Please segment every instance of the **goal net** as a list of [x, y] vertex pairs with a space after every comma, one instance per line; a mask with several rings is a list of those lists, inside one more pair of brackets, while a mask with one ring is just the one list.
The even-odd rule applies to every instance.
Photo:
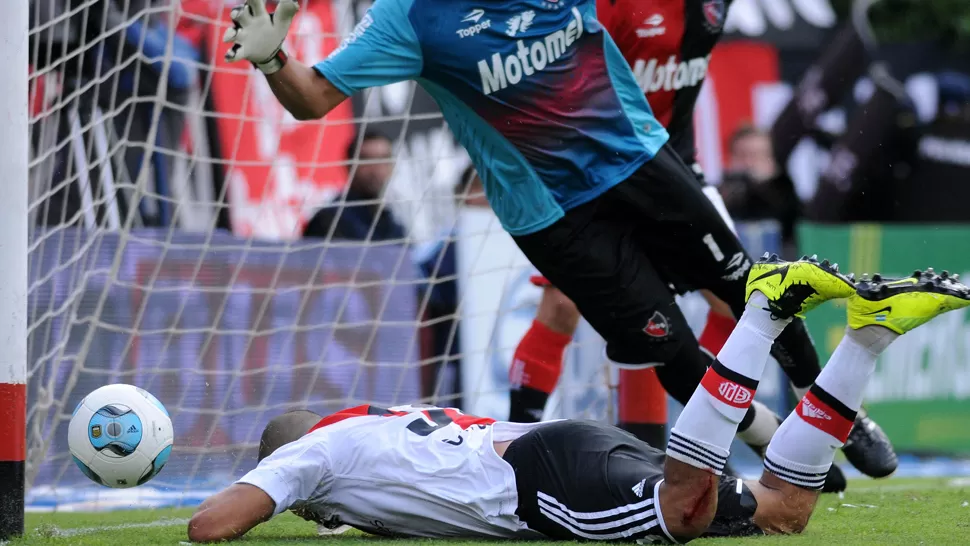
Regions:
[[[30, 222], [28, 475], [29, 509], [83, 510], [194, 503], [252, 467], [262, 426], [275, 414], [298, 407], [324, 412], [366, 402], [389, 404], [428, 402], [501, 416], [506, 412], [507, 366], [518, 339], [531, 321], [538, 293], [528, 282], [529, 267], [486, 207], [462, 209], [454, 188], [470, 162], [453, 140], [430, 99], [406, 83], [357, 96], [320, 122], [298, 123], [278, 105], [262, 76], [245, 64], [226, 65], [221, 40], [231, 6], [215, 0], [31, 0], [30, 34]], [[170, 410], [176, 432], [175, 450], [164, 471], [148, 485], [130, 490], [109, 490], [87, 482], [69, 459], [66, 429], [75, 405], [101, 384], [133, 383], [155, 394]], [[352, 28], [369, 3], [344, 0], [305, 0], [286, 47], [291, 56], [311, 61], [324, 58]], [[342, 205], [347, 182], [381, 161], [360, 159], [359, 133], [383, 134], [396, 144], [385, 195], [363, 206]], [[302, 230], [318, 208], [328, 203], [352, 220], [366, 218], [363, 208], [385, 208], [402, 230], [387, 237], [364, 227], [358, 241], [329, 235], [301, 240]], [[592, 371], [567, 373], [565, 393], [582, 392], [569, 413], [604, 417], [607, 383], [598, 364]], [[586, 330], [571, 353], [587, 350], [600, 362], [595, 338]]]
[[[374, 90], [353, 98], [320, 122], [298, 123], [278, 105], [263, 77], [244, 63], [226, 65], [221, 40], [233, 2], [214, 0], [30, 0], [30, 214], [28, 352], [28, 509], [84, 510], [193, 504], [254, 466], [259, 434], [269, 418], [289, 409], [306, 408], [322, 413], [361, 403], [457, 405], [468, 412], [503, 418], [507, 413], [508, 367], [516, 344], [532, 321], [540, 292], [528, 282], [532, 270], [489, 210], [464, 194], [468, 158], [455, 143], [431, 99], [410, 82]], [[66, 443], [67, 423], [76, 404], [95, 387], [118, 382], [135, 384], [155, 394], [170, 410], [176, 433], [174, 453], [162, 473], [145, 487], [111, 491], [88, 482], [72, 464]], [[612, 419], [614, 377], [601, 359], [602, 341], [584, 324], [569, 349], [560, 388], [547, 409], [547, 416]], [[306, 62], [323, 59], [370, 6], [367, 0], [304, 0], [285, 49]], [[358, 227], [358, 237], [335, 236], [343, 227], [302, 239], [303, 229], [321, 206], [339, 212], [337, 221]], [[351, 181], [383, 170], [391, 171], [384, 193], [367, 201], [347, 189]], [[360, 134], [381, 133], [395, 143], [391, 159], [368, 156]], [[703, 321], [704, 303], [686, 301], [692, 319]], [[757, 237], [775, 237], [771, 229], [757, 231]]]

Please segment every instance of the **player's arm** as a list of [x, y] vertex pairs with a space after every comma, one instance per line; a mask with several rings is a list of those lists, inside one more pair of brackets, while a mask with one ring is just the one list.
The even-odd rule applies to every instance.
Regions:
[[188, 527], [188, 537], [193, 542], [212, 542], [230, 540], [240, 537], [257, 525], [291, 508], [296, 504], [315, 498], [324, 497], [328, 494], [332, 478], [330, 453], [324, 440], [316, 435], [307, 435], [300, 439], [280, 447], [237, 482], [225, 490], [205, 500], [190, 520]]
[[322, 118], [341, 103], [348, 97], [322, 76], [313, 68], [295, 60], [290, 60], [277, 72], [267, 76], [267, 80], [273, 92], [284, 108], [288, 111], [298, 120], [309, 120]]
[[232, 9], [230, 16], [235, 25], [224, 34], [224, 42], [232, 44], [225, 57], [228, 62], [248, 60], [265, 74], [272, 90], [282, 105], [297, 119], [317, 119], [323, 117], [353, 93], [365, 88], [385, 85], [418, 77], [423, 67], [423, 59], [417, 37], [408, 17], [411, 2], [407, 0], [381, 0], [371, 8], [341, 45], [325, 60], [311, 67], [298, 61], [289, 59], [282, 51], [283, 42], [299, 6], [294, 0], [280, 0], [274, 13], [268, 13], [263, 0], [246, 0], [244, 5]]
[[205, 500], [199, 507], [189, 522], [188, 537], [191, 542], [212, 542], [230, 540], [240, 537], [257, 525], [270, 519], [274, 515], [275, 502], [265, 491], [253, 485], [242, 483], [237, 483]]

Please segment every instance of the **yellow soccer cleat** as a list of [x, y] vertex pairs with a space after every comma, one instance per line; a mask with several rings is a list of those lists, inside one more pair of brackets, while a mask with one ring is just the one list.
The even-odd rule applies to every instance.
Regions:
[[875, 274], [871, 279], [864, 278], [857, 283], [857, 293], [848, 300], [847, 317], [849, 326], [855, 330], [870, 325], [883, 326], [899, 334], [906, 333], [944, 313], [970, 306], [970, 289], [945, 271], [937, 276], [930, 267], [926, 272], [916, 271], [912, 276], [900, 279], [888, 279]]
[[777, 255], [766, 254], [750, 268], [746, 289], [746, 300], [750, 299], [752, 293], [757, 290], [763, 293], [769, 301], [768, 310], [778, 318], [803, 317], [807, 312], [828, 300], [846, 298], [856, 294], [856, 288], [852, 279], [839, 273], [837, 264], [830, 264], [828, 260], [818, 261], [817, 256], [805, 257], [797, 261], [791, 262], [780, 260]]

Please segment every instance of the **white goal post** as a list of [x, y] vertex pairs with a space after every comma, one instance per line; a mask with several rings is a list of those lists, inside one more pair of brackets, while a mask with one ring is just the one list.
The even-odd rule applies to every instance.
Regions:
[[8, 433], [0, 444], [0, 542], [24, 533], [24, 521], [26, 412], [27, 344], [27, 278], [28, 246], [27, 197], [28, 163], [28, 10], [26, 2], [15, 2], [5, 8], [0, 21], [0, 45], [4, 53], [4, 73], [0, 80], [0, 178], [0, 259], [4, 265], [0, 270], [0, 342], [3, 346], [0, 352], [0, 422], [5, 423]]

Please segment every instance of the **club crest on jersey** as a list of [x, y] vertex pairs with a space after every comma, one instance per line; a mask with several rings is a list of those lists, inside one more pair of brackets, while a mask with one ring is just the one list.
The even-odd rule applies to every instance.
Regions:
[[666, 338], [670, 333], [669, 321], [665, 316], [658, 311], [655, 311], [642, 331], [647, 335], [653, 338], [660, 339]]
[[704, 0], [702, 7], [704, 18], [704, 24], [708, 31], [716, 34], [722, 30], [726, 14], [726, 8], [724, 0]]
[[520, 32], [525, 32], [532, 26], [535, 16], [535, 12], [532, 10], [527, 10], [510, 18], [507, 22], [506, 34], [511, 37], [515, 37]]

